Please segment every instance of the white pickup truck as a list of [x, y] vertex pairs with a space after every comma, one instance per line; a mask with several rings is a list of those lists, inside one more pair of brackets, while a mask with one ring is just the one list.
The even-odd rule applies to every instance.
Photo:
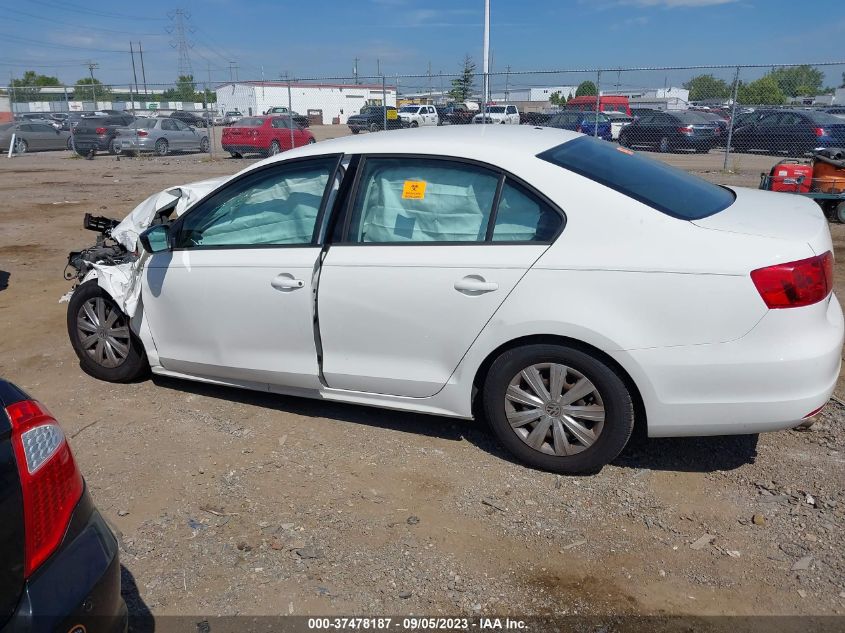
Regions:
[[508, 104], [502, 105], [488, 105], [486, 108], [486, 113], [480, 112], [473, 117], [473, 124], [479, 124], [485, 123], [490, 124], [505, 124], [520, 125], [520, 115], [517, 106]]
[[431, 105], [404, 105], [398, 111], [398, 116], [401, 120], [404, 127], [436, 126], [440, 123], [438, 114], [435, 107]]

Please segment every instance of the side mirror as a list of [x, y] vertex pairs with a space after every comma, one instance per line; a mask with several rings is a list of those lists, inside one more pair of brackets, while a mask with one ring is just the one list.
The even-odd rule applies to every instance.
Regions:
[[144, 250], [151, 254], [166, 251], [169, 247], [169, 227], [165, 225], [155, 225], [144, 231], [139, 237], [139, 239]]

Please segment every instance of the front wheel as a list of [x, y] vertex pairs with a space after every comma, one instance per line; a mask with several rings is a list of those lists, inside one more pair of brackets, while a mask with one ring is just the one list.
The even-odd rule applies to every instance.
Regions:
[[671, 150], [669, 138], [664, 136], [660, 140], [658, 146], [658, 151], [662, 153], [667, 153]]
[[19, 154], [25, 154], [28, 150], [28, 143], [24, 139], [16, 138], [14, 145], [14, 153]]
[[316, 142], [316, 140], [313, 136], [308, 138], [307, 144], [315, 144]]
[[242, 154], [238, 152], [230, 152], [230, 154], [231, 158], [236, 159], [240, 159], [242, 158]]
[[845, 201], [838, 203], [834, 208], [833, 215], [837, 222], [845, 224]]
[[70, 341], [84, 371], [96, 378], [111, 382], [128, 382], [144, 376], [150, 370], [142, 344], [129, 327], [129, 317], [123, 313], [111, 297], [99, 287], [97, 280], [93, 279], [77, 287], [68, 304], [67, 325]]
[[633, 430], [634, 418], [632, 398], [620, 376], [599, 359], [580, 350], [561, 345], [537, 344], [516, 348], [503, 353], [492, 365], [484, 385], [482, 395], [485, 415], [497, 438], [516, 457], [534, 467], [564, 474], [595, 472], [618, 456], [627, 443]]
[[410, 123], [410, 127], [413, 128], [417, 128], [419, 125], [420, 124], [416, 121], [411, 121]]
[[371, 132], [376, 132], [380, 129], [378, 125], [375, 123], [371, 123], [369, 130]]
[[72, 151], [74, 148], [73, 138], [69, 136], [66, 145], [67, 149]]

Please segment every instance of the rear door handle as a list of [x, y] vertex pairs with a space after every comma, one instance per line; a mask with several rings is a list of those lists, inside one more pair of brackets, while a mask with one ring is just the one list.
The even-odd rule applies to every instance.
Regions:
[[489, 282], [479, 275], [469, 275], [455, 282], [454, 287], [457, 291], [470, 295], [476, 295], [498, 290], [498, 284], [494, 282]]
[[305, 287], [304, 281], [295, 278], [288, 273], [281, 273], [272, 279], [271, 284], [272, 287], [278, 290], [285, 291], [289, 291]]

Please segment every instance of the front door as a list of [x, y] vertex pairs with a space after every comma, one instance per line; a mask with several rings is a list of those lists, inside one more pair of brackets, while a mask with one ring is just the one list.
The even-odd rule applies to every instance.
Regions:
[[143, 275], [142, 300], [161, 365], [168, 370], [198, 376], [234, 381], [313, 389], [319, 386], [312, 289], [312, 283], [320, 252], [317, 228], [328, 186], [339, 158], [330, 156], [272, 164], [233, 181], [186, 213], [170, 227], [172, 250], [151, 256]]
[[526, 187], [491, 168], [447, 158], [373, 157], [363, 160], [344, 233], [328, 250], [321, 270], [317, 304], [323, 356], [323, 375], [330, 388], [424, 398], [438, 392], [445, 384], [472, 343], [514, 287], [559, 231], [563, 216]]

